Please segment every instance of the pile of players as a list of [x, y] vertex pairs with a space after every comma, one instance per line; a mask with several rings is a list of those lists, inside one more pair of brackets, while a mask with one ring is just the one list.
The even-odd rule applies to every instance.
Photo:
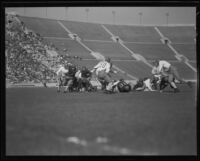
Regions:
[[129, 92], [132, 91], [158, 91], [162, 92], [167, 86], [171, 87], [175, 93], [180, 91], [176, 84], [177, 83], [184, 83], [190, 86], [192, 86], [191, 82], [187, 82], [180, 77], [175, 67], [168, 62], [163, 60], [157, 60], [153, 62], [153, 67], [152, 72], [150, 77], [145, 78], [135, 81], [135, 83], [127, 82], [123, 79], [117, 80], [113, 80], [111, 74], [117, 74], [118, 72], [112, 68], [112, 63], [110, 58], [106, 58], [106, 59], [101, 61], [95, 66], [90, 70], [84, 66], [79, 68], [75, 65], [70, 63], [66, 63], [60, 67], [56, 74], [57, 74], [57, 78], [58, 90], [56, 91], [60, 92], [61, 88], [64, 87], [64, 93], [68, 92], [77, 91], [97, 91], [97, 87], [92, 85], [91, 80], [94, 78], [101, 83], [101, 90], [107, 93]]

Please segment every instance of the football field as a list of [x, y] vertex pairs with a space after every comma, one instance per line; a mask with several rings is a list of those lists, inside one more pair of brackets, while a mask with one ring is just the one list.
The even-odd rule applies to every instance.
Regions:
[[195, 155], [196, 153], [196, 91], [186, 86], [180, 86], [181, 92], [175, 93], [168, 91], [163, 93], [155, 92], [132, 92], [124, 94], [105, 94], [101, 92], [63, 93], [57, 93], [55, 88], [6, 88], [6, 154], [9, 155]]

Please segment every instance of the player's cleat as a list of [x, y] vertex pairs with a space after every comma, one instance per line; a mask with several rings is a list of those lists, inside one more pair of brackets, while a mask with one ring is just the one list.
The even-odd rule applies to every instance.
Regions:
[[174, 93], [179, 93], [181, 91], [177, 88], [175, 88], [174, 91]]
[[163, 90], [159, 90], [160, 93], [163, 93]]
[[192, 87], [192, 82], [190, 81], [188, 81], [187, 84], [191, 89]]
[[58, 94], [60, 91], [61, 90], [57, 90]]

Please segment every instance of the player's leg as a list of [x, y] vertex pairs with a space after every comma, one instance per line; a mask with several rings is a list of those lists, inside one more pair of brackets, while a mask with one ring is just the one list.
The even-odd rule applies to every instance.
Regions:
[[80, 78], [76, 81], [78, 81], [78, 89], [80, 92], [83, 86], [82, 78]]
[[190, 81], [186, 81], [180, 77], [179, 73], [178, 72], [176, 67], [172, 66], [171, 65], [171, 69], [173, 76], [174, 74], [175, 79], [177, 79], [180, 83], [184, 83], [188, 85], [190, 87], [192, 87], [192, 83]]
[[71, 78], [66, 76], [64, 82], [63, 81], [63, 86], [65, 86], [64, 90], [64, 94], [65, 93], [69, 91], [69, 86], [71, 83]]
[[60, 91], [62, 84], [62, 80], [60, 76], [58, 76], [57, 79], [57, 83], [58, 89], [57, 87], [57, 92], [61, 92]]
[[102, 71], [101, 70], [98, 74], [98, 81], [101, 83], [102, 87], [102, 88], [100, 89], [105, 90], [108, 83], [107, 81], [106, 83], [105, 77], [105, 73]]
[[165, 88], [167, 87], [169, 83], [168, 78], [168, 76], [164, 76], [160, 78], [162, 79], [161, 80], [159, 84], [159, 89], [161, 93], [164, 89]]
[[106, 90], [111, 91], [112, 91], [113, 83], [114, 83], [111, 78], [108, 74], [107, 75], [106, 73], [104, 78], [107, 83], [108, 83], [106, 87]]
[[180, 91], [176, 85], [174, 81], [174, 75], [173, 74], [169, 74], [168, 81], [170, 85], [174, 90], [174, 92], [179, 92]]

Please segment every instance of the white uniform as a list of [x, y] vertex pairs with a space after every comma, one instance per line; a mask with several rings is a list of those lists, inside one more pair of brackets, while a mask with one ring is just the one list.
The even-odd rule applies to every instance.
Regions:
[[145, 87], [144, 91], [155, 91], [152, 89], [152, 85], [150, 77], [149, 79], [145, 80], [144, 83]]
[[58, 77], [59, 76], [64, 76], [67, 72], [68, 74], [68, 69], [66, 69], [62, 66], [61, 66], [56, 73]]
[[76, 78], [78, 79], [82, 78], [82, 74], [80, 70], [78, 70], [75, 75]]
[[166, 61], [162, 60], [158, 62], [160, 63], [159, 64], [158, 67], [153, 67], [152, 72], [152, 74], [160, 74], [160, 73], [168, 71], [171, 66], [171, 64]]
[[96, 69], [96, 74], [99, 75], [97, 74], [101, 71], [106, 71], [104, 72], [109, 73], [110, 72], [111, 64], [108, 62], [106, 61], [102, 61], [100, 62], [93, 68]]

